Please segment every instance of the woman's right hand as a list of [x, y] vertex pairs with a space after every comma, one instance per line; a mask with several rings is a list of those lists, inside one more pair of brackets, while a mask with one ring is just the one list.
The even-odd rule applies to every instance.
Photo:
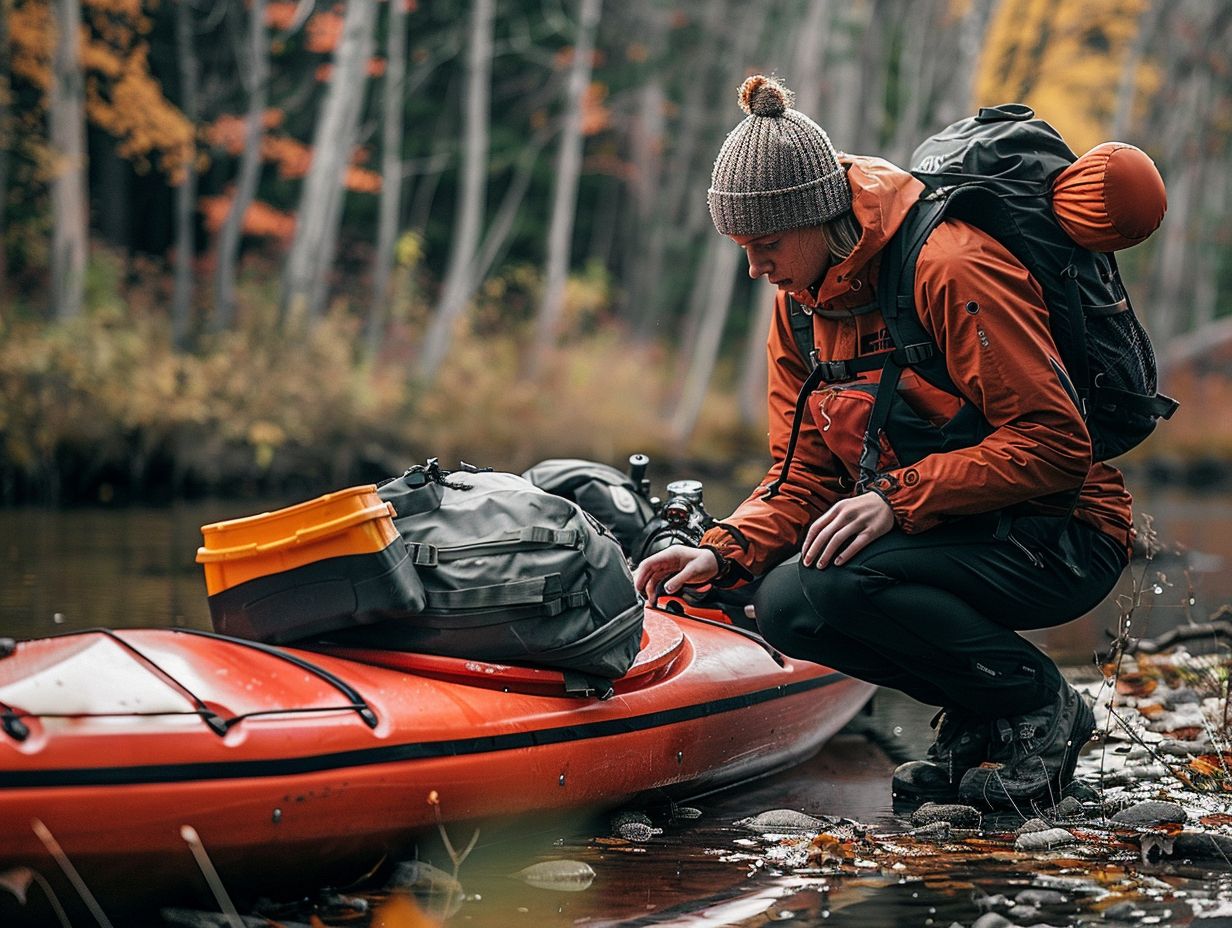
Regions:
[[711, 549], [674, 544], [646, 558], [639, 563], [634, 575], [635, 588], [651, 603], [657, 594], [659, 584], [663, 583], [666, 594], [675, 594], [685, 585], [695, 586], [703, 584], [714, 578], [719, 570], [718, 558]]

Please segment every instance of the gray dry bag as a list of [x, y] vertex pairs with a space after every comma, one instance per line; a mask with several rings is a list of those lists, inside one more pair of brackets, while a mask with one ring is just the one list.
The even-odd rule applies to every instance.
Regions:
[[453, 472], [442, 471], [434, 459], [378, 486], [379, 496], [394, 505], [395, 521], [426, 590], [426, 606], [419, 612], [331, 634], [328, 639], [339, 644], [411, 651], [555, 668], [605, 680], [617, 679], [629, 669], [641, 645], [643, 614], [622, 549], [611, 533], [574, 503], [541, 490], [520, 476], [469, 467]]

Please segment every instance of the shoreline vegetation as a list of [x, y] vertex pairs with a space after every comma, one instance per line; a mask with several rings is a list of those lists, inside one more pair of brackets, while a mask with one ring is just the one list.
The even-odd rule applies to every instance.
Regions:
[[[726, 473], [730, 460], [764, 456], [764, 424], [741, 423], [733, 388], [713, 385], [689, 442], [675, 447], [670, 437], [670, 411], [679, 390], [678, 367], [661, 344], [639, 341], [609, 314], [608, 282], [600, 273], [569, 278], [564, 329], [558, 348], [533, 376], [523, 368], [533, 320], [525, 310], [538, 273], [526, 267], [487, 285], [456, 332], [455, 346], [430, 387], [415, 380], [416, 360], [428, 307], [418, 300], [405, 305], [374, 354], [367, 350], [361, 318], [341, 299], [317, 322], [279, 318], [274, 292], [275, 268], [252, 265], [241, 291], [235, 329], [223, 333], [199, 331], [186, 351], [173, 348], [169, 321], [158, 290], [99, 286], [82, 316], [60, 323], [0, 310], [0, 505], [140, 502], [211, 496], [238, 498], [318, 493], [388, 477], [430, 456], [518, 471], [545, 457], [581, 457], [619, 464], [635, 450], [662, 461], [712, 461]], [[118, 276], [119, 258], [104, 255], [101, 273]]]
[[[430, 456], [451, 466], [460, 459], [516, 472], [546, 457], [581, 457], [619, 466], [635, 450], [699, 476], [734, 475], [755, 483], [766, 462], [764, 415], [749, 420], [732, 365], [718, 368], [689, 440], [672, 438], [672, 409], [683, 388], [680, 362], [662, 341], [638, 339], [612, 312], [611, 281], [597, 268], [569, 278], [560, 346], [533, 374], [524, 362], [534, 338], [531, 312], [540, 282], [536, 269], [522, 265], [485, 285], [455, 334], [455, 346], [431, 385], [416, 381], [416, 361], [429, 310], [425, 299], [400, 300], [383, 342], [372, 348], [356, 307], [337, 299], [319, 321], [282, 319], [277, 309], [275, 267], [252, 261], [240, 288], [235, 328], [215, 334], [201, 324], [186, 349], [175, 349], [164, 297], [169, 281], [124, 288], [121, 257], [104, 249], [93, 257], [86, 311], [73, 320], [48, 322], [20, 306], [0, 313], [0, 505], [153, 502], [207, 497], [309, 496], [390, 476]], [[1231, 470], [1215, 444], [1168, 433], [1116, 462], [1134, 480], [1201, 490], [1225, 486]]]

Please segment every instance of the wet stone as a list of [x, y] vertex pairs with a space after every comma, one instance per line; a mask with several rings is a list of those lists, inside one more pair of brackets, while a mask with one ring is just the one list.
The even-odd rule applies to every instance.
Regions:
[[1015, 834], [1019, 835], [1036, 832], [1041, 832], [1049, 830], [1052, 826], [1047, 822], [1040, 818], [1033, 818], [1026, 821], [1016, 829]]
[[672, 809], [671, 818], [676, 821], [696, 820], [701, 818], [703, 813], [698, 809], [694, 807], [684, 806], [676, 806]]
[[1103, 912], [1105, 919], [1115, 921], [1127, 922], [1136, 921], [1144, 917], [1148, 913], [1132, 901], [1125, 901], [1110, 906]]
[[1174, 837], [1171, 857], [1205, 860], [1226, 860], [1232, 857], [1232, 837], [1216, 834], [1184, 831]]
[[781, 809], [767, 811], [755, 816], [737, 821], [736, 825], [750, 831], [761, 834], [772, 833], [809, 833], [821, 831], [827, 823], [822, 820], [795, 810]]
[[1091, 803], [1100, 801], [1100, 793], [1095, 787], [1079, 780], [1073, 780], [1065, 789], [1063, 795], [1067, 797], [1072, 797], [1082, 803]]
[[1065, 894], [1058, 891], [1045, 889], [1026, 889], [1016, 895], [1014, 900], [1016, 904], [1035, 907], [1066, 904], [1070, 898]]
[[1014, 905], [1007, 911], [1006, 916], [1011, 920], [1022, 923], [1033, 922], [1038, 916], [1040, 912], [1038, 906], [1024, 905]]
[[424, 861], [415, 860], [398, 863], [385, 886], [390, 890], [405, 890], [430, 895], [461, 894], [462, 886], [453, 875]]
[[1025, 833], [1017, 837], [1014, 845], [1016, 850], [1025, 851], [1044, 850], [1069, 845], [1077, 842], [1075, 836], [1067, 830], [1059, 828], [1051, 828], [1045, 831]]
[[1155, 800], [1148, 800], [1123, 809], [1112, 816], [1111, 820], [1119, 824], [1133, 826], [1146, 826], [1164, 823], [1180, 823], [1186, 821], [1187, 815], [1184, 809], [1177, 803]]
[[953, 804], [942, 804], [927, 802], [916, 809], [911, 818], [912, 824], [918, 827], [928, 825], [937, 822], [946, 822], [956, 828], [971, 828], [978, 827], [982, 818], [981, 813], [972, 806]]
[[652, 820], [644, 812], [632, 810], [623, 810], [612, 815], [609, 822], [609, 828], [612, 834], [621, 836], [621, 829], [628, 825], [639, 825], [647, 827], [652, 826]]
[[1085, 817], [1085, 811], [1081, 801], [1072, 796], [1062, 798], [1049, 812], [1050, 816], [1055, 819], [1080, 819]]
[[974, 899], [975, 904], [978, 909], [983, 912], [988, 912], [1000, 907], [1006, 907], [1011, 904], [1010, 900], [1002, 894], [989, 895], [985, 894]]
[[1196, 704], [1201, 702], [1201, 697], [1194, 689], [1187, 687], [1182, 687], [1170, 693], [1165, 697], [1164, 704], [1166, 708], [1173, 709], [1179, 706], [1189, 704]]
[[533, 887], [566, 892], [583, 891], [589, 887], [595, 876], [594, 870], [586, 862], [563, 859], [557, 860], [543, 861], [524, 868], [512, 875]]
[[1187, 757], [1210, 752], [1212, 747], [1211, 742], [1204, 740], [1190, 740], [1186, 741], [1166, 739], [1160, 742], [1157, 747], [1159, 753], [1171, 756]]
[[936, 821], [912, 830], [908, 834], [914, 837], [927, 839], [942, 840], [946, 839], [950, 836], [951, 826], [948, 821]]
[[622, 823], [615, 831], [617, 836], [632, 842], [646, 842], [655, 836], [663, 833], [663, 829], [659, 828], [637, 821]]
[[989, 912], [979, 917], [972, 925], [971, 928], [1010, 928], [1014, 923], [1007, 918], [997, 913]]

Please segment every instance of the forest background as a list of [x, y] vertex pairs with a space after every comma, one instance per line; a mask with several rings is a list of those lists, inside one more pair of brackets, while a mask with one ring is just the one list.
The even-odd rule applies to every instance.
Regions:
[[422, 0], [0, 0], [0, 502], [71, 501], [223, 494], [314, 493], [391, 474], [430, 455], [516, 470], [546, 456], [581, 456], [616, 463], [631, 451], [725, 467], [734, 459], [764, 458], [765, 335], [773, 292], [748, 279], [739, 249], [713, 231], [704, 200], [714, 153], [740, 117], [734, 91], [748, 73], [779, 73], [842, 150], [881, 155], [906, 166], [917, 142], [979, 106], [1022, 100], [1057, 127], [1078, 154], [1106, 138], [1133, 142], [1153, 156], [1169, 187], [1169, 215], [1153, 238], [1120, 257], [1137, 308], [1157, 344], [1165, 390], [1183, 400], [1183, 412], [1140, 449], [1140, 461], [1201, 463], [1221, 474], [1232, 457], [1232, 238], [1226, 221], [1232, 160], [1232, 2], [1226, 0]]

